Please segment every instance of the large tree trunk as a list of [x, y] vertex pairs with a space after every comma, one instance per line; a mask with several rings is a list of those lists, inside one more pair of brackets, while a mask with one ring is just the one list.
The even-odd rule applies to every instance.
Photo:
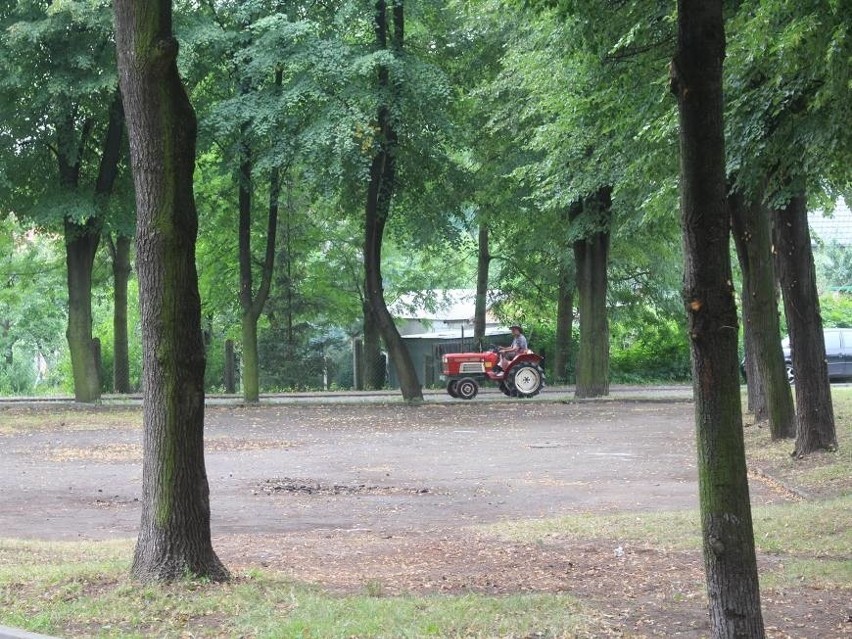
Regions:
[[671, 64], [671, 89], [678, 99], [680, 131], [681, 202], [684, 256], [684, 300], [688, 317], [695, 404], [701, 521], [712, 638], [764, 637], [745, 457], [737, 363], [737, 315], [731, 280], [729, 221], [726, 198], [722, 79], [725, 43], [722, 1], [678, 0], [678, 30], [676, 55]]
[[195, 253], [197, 218], [193, 190], [196, 130], [196, 118], [183, 87], [176, 64], [178, 45], [172, 34], [171, 0], [114, 0], [119, 74], [128, 128], [137, 206], [137, 262], [140, 291], [143, 356], [143, 439], [142, 518], [131, 574], [141, 581], [176, 580], [195, 575], [216, 580], [226, 579], [229, 575], [211, 547], [209, 495], [203, 448], [205, 365]]
[[575, 396], [579, 398], [606, 396], [609, 392], [609, 333], [607, 309], [608, 279], [607, 275], [610, 233], [609, 228], [611, 212], [611, 188], [603, 187], [596, 195], [583, 199], [582, 214], [596, 218], [599, 230], [586, 237], [573, 242], [579, 297], [580, 323], [580, 342], [577, 364]]
[[807, 216], [807, 203], [804, 193], [793, 197], [786, 207], [774, 212], [773, 232], [778, 270], [791, 345], [795, 384], [797, 419], [796, 441], [794, 455], [801, 457], [818, 450], [834, 451], [838, 449], [832, 401], [825, 355], [824, 339]]
[[94, 218], [83, 224], [77, 224], [67, 218], [64, 223], [66, 252], [67, 280], [69, 303], [68, 323], [66, 333], [70, 351], [74, 384], [75, 402], [94, 402], [100, 399], [100, 374], [92, 332], [92, 307], [91, 303], [92, 277], [94, 259], [100, 239], [100, 221]]
[[[386, 306], [381, 273], [381, 253], [384, 230], [388, 217], [396, 179], [396, 153], [398, 142], [391, 120], [391, 112], [385, 94], [390, 91], [389, 69], [381, 64], [378, 70], [379, 89], [383, 96], [378, 110], [377, 123], [380, 147], [372, 162], [365, 211], [365, 240], [364, 251], [366, 299], [391, 358], [396, 368], [402, 394], [405, 400], [411, 402], [423, 401], [422, 390], [410, 354], [401, 337]], [[401, 54], [403, 45], [404, 17], [402, 0], [394, 0], [392, 7], [393, 22], [392, 49], [395, 55]], [[378, 0], [375, 5], [375, 31], [379, 49], [387, 49], [388, 26], [386, 0]]]
[[570, 356], [573, 327], [574, 307], [573, 303], [575, 283], [567, 265], [563, 264], [560, 266], [555, 337], [555, 349], [553, 363], [555, 383], [567, 383], [568, 379], [567, 370]]
[[480, 219], [478, 237], [478, 254], [474, 320], [474, 342], [479, 350], [483, 350], [486, 324], [488, 281], [489, 283], [489, 269], [491, 258], [489, 250], [489, 232], [487, 223]]
[[736, 249], [743, 276], [743, 314], [747, 358], [750, 362], [749, 392], [763, 399], [751, 402], [757, 421], [768, 420], [772, 439], [792, 438], [795, 434], [795, 412], [785, 369], [780, 333], [774, 269], [772, 261], [769, 212], [763, 204], [755, 200], [746, 202], [740, 193], [731, 193], [728, 200]]
[[128, 322], [128, 285], [132, 270], [130, 260], [131, 237], [117, 235], [112, 252], [112, 263], [114, 294], [113, 327], [113, 348], [114, 352], [113, 373], [113, 388], [116, 393], [126, 394], [131, 392], [130, 377]]

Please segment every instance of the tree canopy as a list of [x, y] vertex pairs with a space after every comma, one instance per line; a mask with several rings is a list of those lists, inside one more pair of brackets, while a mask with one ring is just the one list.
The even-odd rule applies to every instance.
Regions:
[[[681, 276], [677, 205], [677, 110], [668, 93], [668, 64], [675, 47], [675, 7], [650, 0], [604, 5], [587, 1], [522, 3], [505, 0], [405, 4], [405, 44], [400, 55], [374, 47], [373, 3], [360, 0], [294, 5], [265, 0], [247, 3], [175, 1], [175, 31], [180, 44], [179, 66], [200, 121], [195, 192], [200, 215], [197, 255], [208, 361], [207, 388], [222, 387], [225, 339], [240, 341], [238, 218], [242, 152], [251, 154], [251, 280], [258, 291], [269, 204], [279, 206], [269, 298], [258, 318], [260, 388], [266, 390], [353, 384], [352, 344], [363, 332], [362, 210], [371, 160], [380, 142], [374, 119], [383, 96], [373, 85], [376, 69], [387, 67], [394, 96], [390, 118], [397, 136], [395, 190], [388, 217], [381, 264], [385, 299], [390, 304], [401, 294], [475, 287], [480, 230], [487, 227], [491, 309], [507, 322], [518, 320], [531, 327], [534, 346], [553, 351], [560, 324], [557, 301], [575, 285], [573, 243], [605, 227], [610, 232], [608, 301], [612, 379], [688, 377], [685, 325], [678, 298]], [[56, 267], [56, 239], [66, 223], [97, 221], [98, 234], [132, 235], [132, 192], [125, 154], [119, 158], [118, 178], [107, 201], [94, 195], [117, 79], [110, 3], [94, 0], [28, 2], [6, 3], [0, 13], [0, 138], [0, 214], [16, 216], [7, 234], [35, 233], [54, 254], [33, 253]], [[849, 189], [850, 44], [844, 3], [821, 0], [799, 2], [740, 2], [726, 13], [725, 113], [728, 169], [738, 190], [782, 204], [794, 184], [805, 186], [811, 204], [826, 204]], [[16, 343], [48, 343], [61, 352], [60, 310], [16, 325]], [[822, 289], [844, 287], [843, 250], [827, 244], [818, 270]], [[604, 187], [611, 188], [611, 217], [567, 216], [571, 205]], [[109, 242], [94, 255], [94, 298], [109, 301]], [[109, 362], [112, 333], [97, 302], [92, 322]], [[34, 297], [6, 289], [10, 316], [21, 316]], [[286, 372], [299, 357], [311, 360], [310, 374], [293, 376]], [[52, 383], [62, 378], [61, 355], [49, 359]], [[130, 330], [130, 352], [138, 354], [139, 331]], [[78, 167], [72, 188], [66, 167]]]

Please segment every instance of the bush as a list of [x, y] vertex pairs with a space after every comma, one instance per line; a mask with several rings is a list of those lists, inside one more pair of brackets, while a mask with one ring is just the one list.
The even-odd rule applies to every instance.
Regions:
[[618, 324], [614, 324], [610, 361], [611, 381], [618, 382], [682, 381], [690, 379], [691, 374], [690, 353], [685, 330], [680, 324], [672, 320], [660, 320], [655, 322], [647, 322], [640, 328], [632, 327], [628, 328]]
[[18, 356], [13, 359], [10, 365], [4, 365], [0, 370], [0, 395], [25, 395], [32, 394], [34, 389], [37, 377], [37, 373], [33, 358], [25, 358], [21, 353], [17, 353]]
[[829, 293], [820, 297], [820, 306], [824, 327], [852, 328], [852, 295], [845, 293]]

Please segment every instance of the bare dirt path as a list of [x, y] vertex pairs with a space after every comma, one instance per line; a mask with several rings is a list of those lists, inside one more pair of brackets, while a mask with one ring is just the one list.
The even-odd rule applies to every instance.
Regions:
[[[616, 539], [602, 538], [576, 543], [557, 538], [547, 543], [506, 542], [489, 533], [481, 524], [587, 513], [678, 510], [697, 507], [697, 496], [692, 405], [678, 402], [617, 402], [566, 404], [555, 402], [476, 402], [468, 403], [431, 403], [415, 408], [398, 405], [283, 405], [210, 407], [206, 416], [207, 460], [215, 547], [235, 571], [261, 565], [342, 593], [377, 588], [382, 594], [458, 592], [572, 592], [599, 609], [601, 633], [607, 636], [707, 636], [701, 553], [638, 547], [615, 549]], [[141, 438], [139, 410], [114, 411], [107, 428], [87, 411], [49, 412], [36, 429], [3, 428], [33, 409], [0, 409], [0, 522], [3, 537], [42, 539], [98, 539], [135, 536], [140, 516]], [[828, 593], [802, 591], [786, 594], [772, 593], [766, 614], [771, 637], [836, 637], [852, 635], [852, 624], [842, 624], [844, 603]], [[768, 482], [752, 482], [752, 498], [755, 504], [778, 503], [791, 497]]]
[[[696, 506], [695, 466], [691, 408], [688, 404], [641, 403], [575, 404], [516, 402], [426, 405], [415, 409], [399, 405], [210, 408], [206, 416], [207, 462], [215, 534], [274, 533], [315, 529], [387, 532], [433, 530], [508, 519], [546, 517], [577, 512], [676, 509]], [[87, 429], [85, 413], [66, 416], [66, 424], [0, 438], [0, 516], [6, 536], [55, 539], [100, 538], [134, 535], [138, 524], [141, 477], [141, 434], [138, 419], [106, 429]], [[757, 486], [757, 499], [777, 499]]]

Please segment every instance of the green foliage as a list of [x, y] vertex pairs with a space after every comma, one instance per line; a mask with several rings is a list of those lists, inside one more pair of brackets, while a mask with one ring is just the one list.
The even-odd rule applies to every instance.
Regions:
[[[0, 131], [0, 165], [4, 165], [6, 179], [0, 182], [0, 197], [8, 209], [45, 223], [56, 223], [65, 218], [82, 221], [94, 215], [97, 208], [92, 198], [94, 175], [97, 169], [97, 148], [107, 121], [106, 112], [116, 88], [115, 55], [112, 46], [112, 21], [109, 1], [103, 0], [69, 0], [47, 3], [20, 0], [13, 3], [8, 12], [0, 15], [0, 120], [5, 124]], [[80, 191], [69, 171], [60, 181], [60, 166], [65, 161], [79, 176]]]
[[63, 296], [64, 272], [62, 260], [59, 254], [61, 244], [56, 236], [40, 233], [19, 223], [15, 216], [11, 215], [0, 221], [0, 393], [29, 393], [51, 385], [51, 374], [63, 345], [63, 332], [65, 320], [65, 300]]
[[611, 323], [611, 377], [614, 382], [684, 381], [689, 379], [691, 374], [690, 353], [685, 327], [682, 321], [660, 318], [651, 313], [645, 313], [640, 324], [633, 323], [629, 324], [618, 322]]
[[849, 246], [842, 245], [833, 240], [832, 242], [819, 245], [813, 250], [818, 281], [823, 289], [833, 291], [841, 291], [852, 294], [852, 251]]
[[849, 4], [832, 0], [808, 0], [803, 2], [750, 0], [740, 3], [729, 21], [726, 66], [728, 171], [736, 175], [740, 190], [759, 194], [767, 188], [774, 203], [781, 204], [789, 199], [791, 188], [804, 188], [813, 199], [825, 193], [835, 194], [849, 185], [848, 159], [852, 144], [848, 123], [852, 117], [852, 73], [849, 62], [852, 51], [852, 36], [849, 32]]
[[824, 327], [837, 327], [852, 328], [852, 294], [848, 293], [829, 293], [820, 296], [820, 308]]
[[[100, 370], [101, 390], [106, 393], [113, 392], [114, 342], [114, 327], [113, 320], [114, 306], [112, 292], [112, 282], [110, 278], [103, 278], [95, 289], [93, 304], [93, 333], [101, 342], [101, 366]], [[132, 391], [141, 390], [142, 363], [141, 328], [138, 282], [134, 277], [128, 283], [128, 343], [130, 386]]]

